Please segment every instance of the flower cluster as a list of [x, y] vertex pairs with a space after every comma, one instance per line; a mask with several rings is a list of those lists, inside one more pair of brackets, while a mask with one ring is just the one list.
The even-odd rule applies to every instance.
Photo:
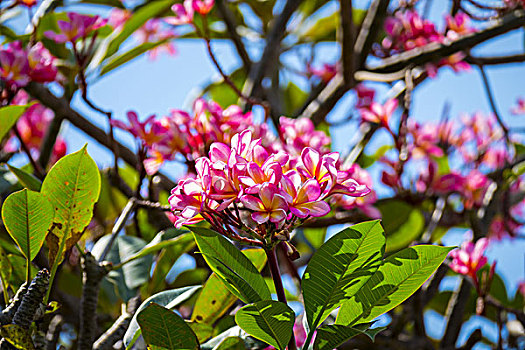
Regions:
[[112, 121], [113, 125], [128, 131], [137, 138], [141, 140], [142, 146], [147, 148], [148, 156], [144, 163], [147, 173], [154, 174], [165, 161], [175, 160], [177, 156], [181, 156], [186, 163], [194, 163], [196, 159], [207, 154], [211, 144], [216, 141], [229, 144], [234, 135], [244, 130], [250, 130], [257, 137], [266, 139], [265, 145], [270, 143], [267, 124], [255, 124], [251, 112], [244, 113], [239, 106], [233, 105], [225, 109], [212, 101], [208, 102], [203, 99], [197, 99], [194, 104], [193, 114], [182, 110], [175, 109], [171, 111], [169, 115], [158, 118], [151, 116], [143, 122], [139, 122], [137, 114], [133, 112], [128, 113], [128, 124], [116, 120]]
[[[459, 13], [453, 17], [446, 15], [446, 26], [444, 31], [438, 31], [435, 26], [431, 21], [421, 18], [417, 11], [409, 9], [404, 11], [397, 11], [394, 16], [388, 17], [385, 21], [385, 30], [387, 35], [383, 40], [381, 46], [376, 48], [375, 54], [381, 57], [385, 57], [407, 51], [433, 43], [443, 43], [451, 40], [455, 40], [464, 35], [475, 31], [469, 24], [469, 17], [463, 13]], [[438, 68], [444, 66], [449, 66], [455, 71], [461, 71], [470, 69], [470, 65], [462, 60], [466, 56], [462, 53], [457, 53], [432, 64], [427, 64], [425, 67], [430, 77], [434, 77], [437, 73]]]
[[348, 173], [339, 170], [339, 155], [335, 153], [322, 154], [310, 147], [303, 148], [299, 158], [295, 159], [285, 152], [270, 153], [263, 147], [261, 139], [255, 139], [251, 131], [247, 130], [233, 136], [229, 145], [217, 141], [210, 146], [209, 157], [202, 157], [196, 160], [196, 177], [181, 180], [173, 190], [169, 200], [173, 210], [177, 217], [176, 225], [190, 224], [206, 219], [217, 229], [224, 234], [231, 236], [231, 232], [224, 232], [224, 224], [241, 231], [244, 227], [259, 228], [259, 235], [266, 240], [268, 234], [285, 234], [299, 222], [307, 218], [325, 216], [330, 210], [330, 206], [324, 201], [335, 194], [359, 197], [370, 193], [368, 187], [357, 182]]
[[32, 46], [24, 48], [19, 40], [8, 44], [5, 48], [0, 50], [0, 79], [6, 82], [7, 86], [23, 87], [31, 81], [43, 83], [54, 81], [57, 75], [57, 70], [55, 64], [55, 59], [43, 45], [39, 42]]
[[98, 16], [92, 16], [84, 15], [73, 12], [67, 13], [69, 21], [59, 20], [56, 22], [60, 31], [58, 34], [53, 31], [47, 31], [43, 34], [50, 39], [58, 43], [64, 43], [69, 42], [74, 43], [80, 39], [86, 39], [87, 37], [98, 29], [106, 25], [107, 21]]

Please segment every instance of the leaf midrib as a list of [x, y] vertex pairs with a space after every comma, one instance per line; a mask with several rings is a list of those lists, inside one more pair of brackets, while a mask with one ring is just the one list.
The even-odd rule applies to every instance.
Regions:
[[[357, 258], [351, 261], [346, 265], [343, 273], [342, 273], [340, 278], [338, 278], [332, 289], [329, 294], [330, 296], [327, 300], [323, 305], [321, 311], [316, 318], [315, 322], [312, 325], [312, 329], [316, 329], [322, 315], [326, 309], [326, 304], [327, 306], [328, 301], [330, 301], [334, 293], [334, 291], [339, 284], [340, 281], [347, 271], [349, 267], [352, 263], [354, 261], [358, 258], [356, 257]], [[360, 248], [365, 240], [376, 225], [373, 225], [362, 239], [358, 245], [354, 253], [355, 254]]]
[[276, 341], [279, 346], [279, 349], [283, 350], [280, 342], [278, 339], [277, 334], [276, 335], [269, 323], [264, 316], [262, 312], [259, 308], [257, 304], [255, 304], [257, 303], [253, 304], [261, 316], [261, 317], [264, 321], [270, 330], [272, 334], [273, 337]]
[[[435, 260], [438, 260], [442, 254], [440, 254], [435, 257], [427, 261], [427, 263], [421, 266], [420, 269], [409, 275], [398, 283], [392, 288], [388, 290], [388, 293], [385, 293], [382, 297], [372, 304], [370, 306], [366, 311], [368, 311], [374, 308], [379, 302], [384, 300], [387, 297], [391, 295], [392, 290], [393, 290], [400, 285], [405, 282], [411, 277], [418, 273], [423, 267], [428, 265]], [[351, 322], [355, 322], [360, 319], [360, 315], [359, 317]], [[362, 314], [361, 312], [361, 316], [363, 314], [365, 310], [364, 309]], [[354, 324], [355, 323], [351, 323], [350, 326]]]

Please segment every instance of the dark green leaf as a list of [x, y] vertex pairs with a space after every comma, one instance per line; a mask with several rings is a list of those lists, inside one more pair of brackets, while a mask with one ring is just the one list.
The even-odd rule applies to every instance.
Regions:
[[148, 347], [158, 347], [170, 350], [183, 349], [198, 349], [199, 345], [197, 338], [191, 329], [182, 318], [172, 311], [153, 302], [138, 314], [137, 319], [140, 326], [143, 336]]
[[16, 123], [21, 116], [32, 104], [26, 105], [11, 105], [0, 108], [0, 141], [8, 134], [11, 129]]
[[231, 292], [244, 302], [249, 303], [264, 300], [271, 299], [271, 294], [263, 278], [257, 269], [244, 254], [243, 254], [231, 243], [225, 238], [213, 231], [209, 229], [198, 227], [190, 227], [194, 234], [198, 246], [210, 268], [226, 283]]
[[[235, 302], [239, 298], [230, 292], [226, 284], [214, 273], [209, 277], [204, 286], [195, 303], [191, 319], [193, 321], [211, 324], [215, 323]], [[241, 252], [248, 257], [260, 272], [266, 263], [266, 255], [263, 249], [248, 249]]]
[[424, 229], [425, 223], [424, 217], [420, 210], [401, 200], [388, 200], [377, 204], [376, 207], [381, 211], [382, 217], [382, 222], [386, 235], [386, 251], [389, 252], [395, 251], [406, 247], [416, 239], [417, 239]]
[[30, 190], [39, 192], [41, 188], [42, 184], [42, 182], [37, 178], [33, 175], [23, 170], [7, 164], [7, 166], [12, 173], [16, 176], [19, 181], [21, 185]]
[[137, 319], [137, 315], [149, 305], [153, 303], [172, 309], [175, 308], [184, 302], [201, 289], [201, 286], [191, 286], [187, 287], [165, 291], [154, 295], [145, 300], [140, 306], [132, 319], [123, 339], [124, 344], [127, 348], [131, 348], [141, 333]]
[[315, 330], [331, 312], [356, 293], [380, 266], [384, 251], [385, 241], [384, 233], [379, 220], [360, 223], [346, 229], [335, 235], [322, 245], [313, 256], [308, 265], [303, 276], [302, 285], [306, 317], [311, 330]]
[[254, 337], [263, 341], [273, 346], [278, 349], [284, 350], [290, 339], [293, 331], [293, 327], [295, 320], [295, 313], [286, 304], [271, 300], [264, 300], [252, 304], [246, 305], [238, 311], [235, 316], [235, 321], [241, 328]]
[[387, 258], [377, 271], [363, 286], [354, 297], [347, 301], [342, 305], [335, 323], [350, 326], [358, 322], [367, 322], [397, 306], [413, 294], [433, 273], [454, 247], [447, 247], [428, 245], [420, 245], [405, 249]]

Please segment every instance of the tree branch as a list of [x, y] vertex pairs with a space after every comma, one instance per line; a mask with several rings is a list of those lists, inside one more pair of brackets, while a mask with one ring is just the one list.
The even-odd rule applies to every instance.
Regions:
[[341, 44], [341, 56], [343, 77], [346, 84], [351, 84], [353, 80], [354, 60], [355, 60], [354, 53], [354, 32], [355, 30], [353, 20], [353, 15], [352, 0], [340, 0], [341, 32], [340, 38]]
[[429, 62], [437, 61], [458, 52], [469, 49], [485, 41], [513, 30], [522, 27], [525, 23], [525, 10], [516, 10], [501, 19], [497, 20], [495, 24], [482, 31], [466, 35], [457, 40], [446, 43], [434, 43], [383, 59], [381, 64], [377, 66], [368, 68], [369, 71], [380, 73], [389, 73], [398, 71], [411, 64], [419, 66]]
[[463, 322], [463, 317], [466, 305], [471, 293], [472, 286], [469, 282], [462, 278], [459, 290], [452, 295], [447, 308], [447, 323], [445, 333], [441, 341], [441, 348], [454, 347], [460, 332]]
[[226, 28], [233, 43], [243, 63], [245, 71], [249, 72], [252, 66], [252, 62], [239, 34], [237, 32], [237, 24], [234, 16], [227, 6], [224, 0], [217, 0], [215, 3], [218, 10], [226, 25]]

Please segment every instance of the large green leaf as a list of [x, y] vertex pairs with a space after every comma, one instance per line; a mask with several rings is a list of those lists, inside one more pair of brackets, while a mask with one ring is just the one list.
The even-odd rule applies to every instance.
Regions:
[[387, 258], [379, 269], [363, 286], [355, 296], [342, 305], [335, 323], [350, 326], [358, 322], [367, 322], [397, 306], [413, 294], [432, 274], [444, 260], [453, 247], [447, 247], [428, 245], [420, 245], [405, 249]]
[[4, 296], [4, 301], [7, 305], [9, 302], [9, 296], [8, 291], [9, 283], [13, 269], [11, 264], [5, 251], [0, 246], [0, 280], [2, 284], [2, 288]]
[[316, 350], [330, 350], [336, 348], [353, 337], [362, 334], [368, 336], [373, 341], [378, 333], [385, 329], [387, 327], [380, 327], [369, 329], [370, 324], [365, 324], [357, 325], [354, 327], [334, 324], [332, 325], [323, 326], [318, 329], [313, 348]]
[[376, 271], [381, 264], [385, 245], [385, 236], [379, 220], [361, 223], [345, 229], [332, 237], [318, 249], [310, 261], [305, 271], [302, 282], [302, 287], [306, 314], [308, 323], [312, 332], [336, 308], [346, 300], [353, 296]]
[[[205, 284], [195, 303], [191, 319], [197, 322], [212, 324], [220, 318], [235, 302], [238, 298], [233, 294], [229, 290], [225, 283], [214, 273], [208, 278]], [[241, 252], [247, 256], [257, 269], [259, 272], [265, 266], [267, 258], [263, 249], [248, 249]]]
[[[110, 271], [106, 279], [113, 284], [116, 289], [117, 294], [123, 299], [128, 300], [136, 294], [136, 288], [147, 282], [149, 278], [150, 270], [153, 259], [151, 255], [146, 255], [136, 259], [122, 266], [122, 262], [127, 260], [131, 256], [135, 255], [146, 246], [146, 242], [138, 237], [123, 235], [117, 236], [104, 260], [111, 262], [115, 266], [120, 265], [120, 269]], [[98, 260], [102, 255], [112, 235], [107, 235], [100, 238], [94, 246], [92, 251], [93, 256]]]
[[152, 303], [139, 313], [137, 319], [141, 329], [145, 341], [149, 349], [166, 349], [170, 350], [183, 349], [199, 349], [199, 344], [197, 338], [191, 329], [182, 318], [172, 311], [155, 303]]
[[106, 74], [124, 64], [148, 51], [166, 43], [170, 40], [168, 39], [158, 41], [154, 42], [147, 42], [137, 46], [124, 53], [112, 58], [106, 63], [102, 67], [100, 73], [100, 77]]
[[7, 164], [7, 166], [12, 173], [16, 176], [21, 185], [30, 190], [39, 192], [41, 190], [42, 182], [37, 178], [33, 175], [21, 169], [15, 167], [11, 165]]
[[171, 310], [175, 308], [187, 300], [202, 288], [199, 286], [189, 286], [187, 287], [164, 291], [156, 294], [148, 298], [140, 305], [132, 319], [128, 328], [123, 338], [123, 343], [127, 348], [131, 348], [141, 333], [137, 319], [137, 315], [148, 306], [153, 303], [166, 307]]
[[388, 200], [377, 204], [376, 206], [381, 212], [383, 225], [386, 235], [386, 252], [392, 252], [406, 247], [411, 243], [422, 233], [425, 226], [425, 221], [421, 210], [402, 201], [398, 200]]
[[236, 247], [225, 238], [213, 231], [209, 229], [198, 227], [190, 227], [193, 232], [198, 246], [210, 268], [221, 278], [233, 294], [246, 303], [250, 303], [264, 300], [271, 299], [271, 294], [263, 278], [257, 269], [246, 256], [239, 251]]
[[254, 337], [263, 341], [273, 346], [278, 349], [284, 350], [290, 339], [293, 331], [293, 327], [295, 320], [295, 315], [292, 309], [285, 304], [277, 301], [269, 300], [264, 300], [252, 304], [246, 305], [238, 311], [235, 316], [236, 323], [245, 331]]
[[26, 105], [11, 105], [0, 108], [0, 142], [4, 138], [15, 124], [20, 117], [32, 104]]
[[52, 226], [54, 214], [53, 207], [41, 193], [24, 189], [10, 195], [5, 201], [2, 208], [2, 219], [7, 230], [20, 249], [22, 253], [29, 262], [33, 260], [40, 250], [44, 242], [48, 229]]
[[49, 260], [56, 270], [57, 263], [61, 262], [65, 252], [75, 245], [82, 235], [85, 229], [90, 222], [93, 215], [93, 207], [98, 198], [100, 190], [100, 175], [96, 164], [87, 152], [86, 145], [81, 150], [61, 158], [48, 173], [43, 182], [41, 191], [55, 210], [55, 215], [52, 227], [46, 239], [49, 250]]

